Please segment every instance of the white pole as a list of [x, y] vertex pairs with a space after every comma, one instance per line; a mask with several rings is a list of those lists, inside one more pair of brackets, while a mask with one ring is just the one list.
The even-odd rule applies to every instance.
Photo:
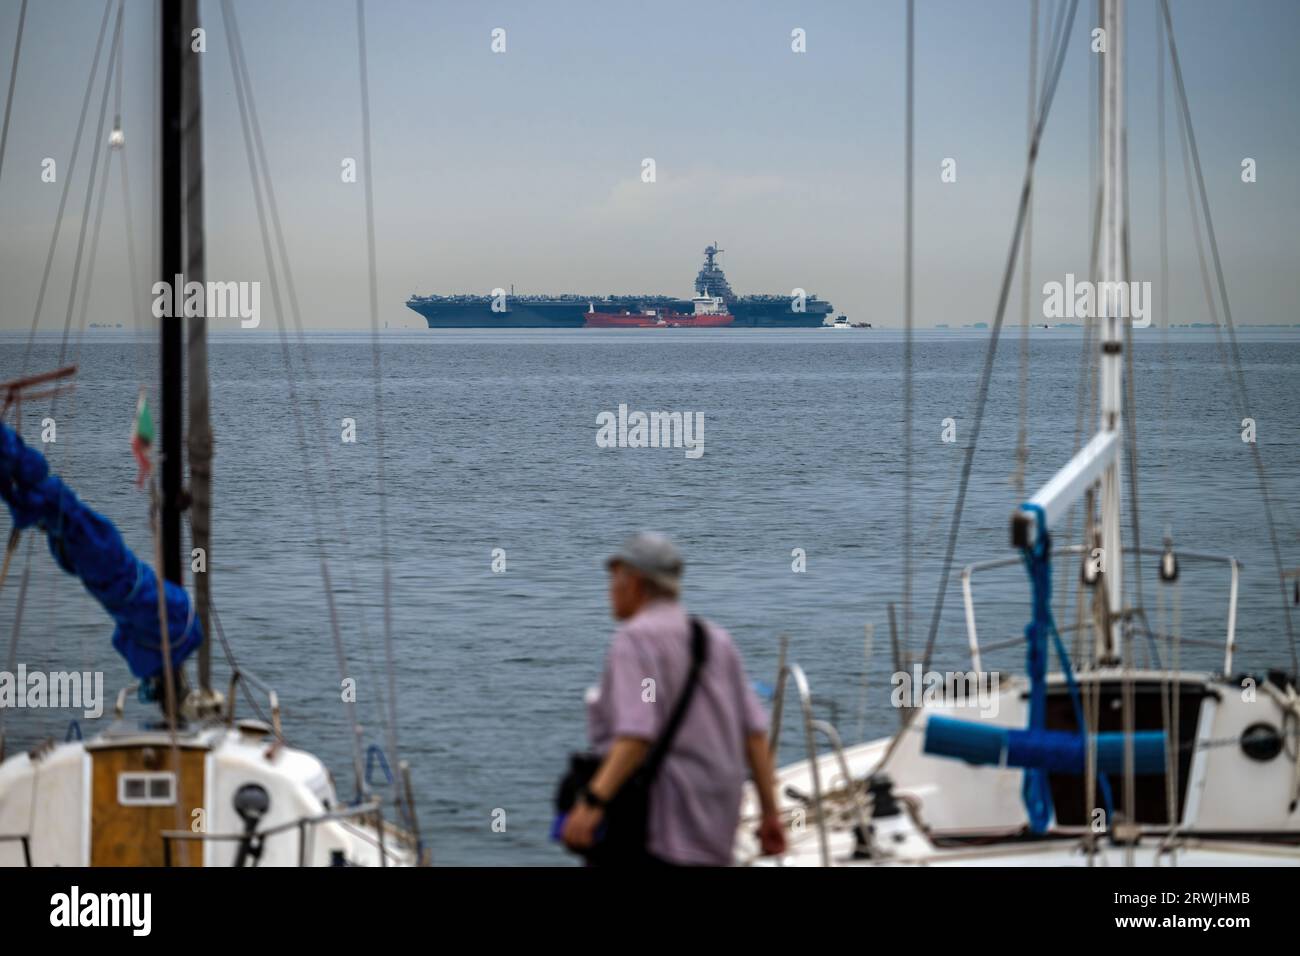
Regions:
[[[1101, 354], [1099, 364], [1100, 431], [1120, 433], [1122, 425], [1122, 363], [1123, 322], [1127, 320], [1128, 296], [1119, 291], [1127, 280], [1124, 270], [1122, 239], [1125, 206], [1123, 152], [1124, 107], [1123, 44], [1123, 0], [1101, 0], [1105, 47], [1102, 63], [1103, 77], [1101, 109], [1102, 131], [1102, 228], [1100, 257], [1101, 281], [1097, 288], [1097, 312], [1101, 330]], [[1101, 484], [1101, 535], [1103, 579], [1109, 622], [1099, 635], [1097, 654], [1099, 662], [1116, 662], [1120, 653], [1120, 615], [1123, 597], [1123, 556], [1121, 536], [1121, 476], [1122, 446], [1103, 472]]]

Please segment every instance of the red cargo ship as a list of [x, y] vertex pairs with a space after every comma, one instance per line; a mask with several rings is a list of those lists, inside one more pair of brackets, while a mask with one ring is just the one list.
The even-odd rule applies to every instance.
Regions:
[[663, 318], [654, 311], [649, 311], [638, 313], [597, 313], [593, 306], [585, 316], [584, 328], [648, 328], [667, 325]]
[[723, 299], [709, 296], [698, 296], [693, 299], [694, 313], [689, 315], [667, 310], [647, 310], [636, 313], [606, 313], [596, 312], [593, 304], [589, 305], [589, 310], [585, 317], [584, 328], [715, 328], [729, 326], [734, 322], [734, 317], [726, 311]]

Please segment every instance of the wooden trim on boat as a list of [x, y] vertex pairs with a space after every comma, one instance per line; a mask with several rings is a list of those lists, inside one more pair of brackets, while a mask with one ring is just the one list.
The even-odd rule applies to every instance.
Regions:
[[[138, 745], [102, 747], [90, 751], [92, 761], [91, 866], [164, 866], [162, 832], [177, 827], [177, 801], [180, 805], [180, 818], [188, 825], [192, 819], [192, 811], [204, 807], [205, 762], [208, 750], [194, 747], [180, 749], [180, 765], [172, 802], [152, 805], [123, 805], [119, 799], [119, 777], [125, 773], [165, 773], [173, 770], [168, 751], [162, 747]], [[202, 866], [202, 852], [181, 854], [180, 865]]]

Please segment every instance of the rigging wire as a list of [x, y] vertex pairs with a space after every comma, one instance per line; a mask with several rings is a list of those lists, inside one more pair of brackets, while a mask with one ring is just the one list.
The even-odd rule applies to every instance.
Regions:
[[[331, 635], [339, 668], [340, 680], [347, 681], [349, 669], [340, 631], [339, 618], [332, 584], [315, 490], [315, 479], [311, 465], [283, 319], [277, 271], [272, 251], [262, 190], [261, 174], [254, 151], [244, 87], [232, 30], [233, 14], [229, 0], [223, 0], [222, 5], [237, 102], [267, 268], [290, 399], [290, 404], [298, 444], [302, 455], [307, 504], [324, 586]], [[351, 726], [351, 742], [357, 799], [365, 792], [364, 774], [360, 746], [361, 730], [357, 719], [355, 701], [343, 700]]]
[[[1165, 88], [1166, 61], [1164, 23], [1159, 8], [1153, 5], [1156, 22], [1155, 34], [1157, 71], [1156, 94], [1159, 245], [1160, 262], [1159, 293], [1163, 313], [1161, 327], [1161, 350], [1163, 369], [1163, 404], [1161, 430], [1162, 465], [1168, 469], [1172, 458], [1169, 447], [1169, 420], [1171, 412], [1172, 378], [1169, 326], [1168, 289], [1168, 184]], [[1161, 681], [1162, 720], [1166, 729], [1166, 816], [1172, 832], [1177, 820], [1179, 764], [1176, 749], [1182, 740], [1179, 720], [1180, 700], [1176, 678], [1181, 655], [1177, 616], [1171, 628], [1166, 609], [1166, 588], [1163, 581], [1157, 588], [1157, 620], [1167, 636], [1165, 657], [1170, 664]], [[1178, 597], [1180, 585], [1175, 581], [1168, 583]]]
[[26, 374], [35, 337], [47, 290], [55, 253], [82, 139], [85, 121], [91, 98], [113, 4], [113, 0], [106, 0], [98, 38], [92, 63], [87, 82], [68, 166], [56, 214], [55, 223], [42, 275], [30, 330], [20, 365], [22, 374]]
[[[240, 666], [226, 637], [215, 604], [209, 603], [209, 610], [211, 614], [215, 632], [221, 645], [232, 674], [239, 674], [241, 678], [253, 676]], [[246, 700], [259, 719], [264, 723], [274, 725], [272, 721], [268, 718], [253, 696], [245, 680], [243, 679], [238, 682], [244, 693]], [[288, 745], [289, 740], [281, 735], [281, 739]], [[234, 700], [229, 705], [233, 712]]]
[[[1122, 323], [1124, 332], [1125, 388], [1125, 417], [1126, 469], [1128, 473], [1130, 526], [1133, 542], [1134, 587], [1137, 607], [1144, 608], [1142, 575], [1138, 467], [1138, 444], [1136, 411], [1134, 339], [1131, 320]], [[1125, 277], [1132, 276], [1130, 255], [1128, 190], [1127, 185], [1127, 133], [1121, 129], [1122, 199], [1123, 220], [1121, 230], [1121, 243]]]
[[[1079, 378], [1076, 390], [1076, 417], [1072, 450], [1072, 458], [1082, 447], [1086, 414], [1091, 411], [1095, 421], [1096, 343], [1097, 322], [1085, 314], [1079, 366]], [[1096, 277], [1100, 248], [1100, 227], [1102, 207], [1102, 196], [1100, 188], [1095, 187], [1093, 209], [1089, 265], [1089, 277]], [[1076, 657], [1083, 660], [1082, 643], [1084, 638], [1083, 611], [1085, 600], [1085, 588], [1082, 574], [1076, 576], [1075, 587], [1077, 620], [1076, 641]], [[1090, 541], [1090, 533], [1094, 520], [1094, 511], [1091, 497], [1085, 497], [1080, 530], [1080, 543], [1086, 546]], [[1075, 502], [1069, 507], [1064, 540], [1073, 540], [1075, 519], [1080, 510], [1079, 503]], [[1085, 563], [1090, 560], [1090, 549], [1085, 547], [1080, 559]]]
[[1168, 305], [1169, 273], [1168, 242], [1168, 179], [1165, 89], [1166, 57], [1163, 20], [1158, 8], [1154, 8], [1156, 16], [1157, 74], [1157, 87], [1156, 91], [1157, 115], [1158, 218], [1159, 222], [1160, 286], [1159, 301], [1162, 305], [1163, 321], [1161, 325], [1163, 377], [1162, 456], [1164, 466], [1168, 469], [1172, 458], [1169, 448], [1169, 429], [1173, 376], [1172, 372], [1169, 330], [1170, 311]]
[[[128, 168], [127, 146], [125, 142], [120, 148], [121, 155], [119, 165], [121, 180], [128, 263], [129, 284], [132, 298], [133, 334], [136, 344], [141, 341], [140, 317], [145, 314], [140, 301], [140, 285], [135, 246], [135, 236]], [[143, 385], [141, 348], [134, 349], [136, 370], [135, 376], [138, 384]]]
[[391, 569], [385, 486], [385, 457], [383, 386], [378, 320], [378, 299], [371, 144], [370, 104], [366, 45], [364, 0], [356, 0], [363, 150], [363, 169], [369, 285], [369, 302], [372, 337], [372, 360], [375, 397], [376, 461], [383, 599], [383, 635], [388, 681], [390, 750], [395, 764], [399, 762], [397, 734], [397, 717], [395, 667], [393, 659]]
[[[929, 538], [933, 536], [945, 517], [946, 503], [955, 499], [962, 462], [961, 457], [953, 456], [951, 465], [941, 487], [947, 490], [939, 499], [945, 505], [934, 509], [931, 517], [920, 534], [922, 538]], [[1042, 47], [1051, 45], [1051, 39], [1059, 28], [1059, 17], [1064, 8], [1064, 0], [1055, 6], [1055, 12], [1041, 19], [1042, 25]], [[1037, 82], [1045, 83], [1047, 63], [1043, 62]], [[1030, 135], [1032, 135], [1032, 116], [1030, 122]]]
[[[1099, 58], [1091, 55], [1088, 59], [1089, 81], [1089, 130], [1091, 134], [1089, 138], [1089, 196], [1099, 194], [1099, 187], [1097, 170], [1099, 165], [1098, 155], [1100, 144], [1100, 123], [1098, 114], [1100, 99], [1100, 73]], [[1093, 0], [1093, 23], [1100, 23], [1101, 17], [1100, 4], [1102, 0]]]
[[1066, 0], [1057, 0], [1056, 11], [1052, 18], [1052, 29], [1043, 35], [1048, 44], [1049, 61], [1044, 63], [1044, 68], [1039, 87], [1039, 99], [1040, 103], [1047, 94], [1048, 76], [1047, 67], [1054, 48], [1052, 37], [1061, 34], [1061, 18], [1065, 16]]
[[[1089, 137], [1089, 194], [1093, 202], [1090, 231], [1089, 278], [1095, 281], [1098, 271], [1102, 206], [1102, 192], [1098, 175], [1100, 163], [1100, 111], [1102, 79], [1098, 56], [1090, 56], [1089, 61], [1089, 130], [1094, 134]], [[1072, 454], [1076, 455], [1082, 446], [1086, 416], [1097, 419], [1096, 320], [1085, 313], [1080, 346], [1079, 375], [1076, 391], [1076, 416]], [[1065, 538], [1072, 541], [1076, 517], [1080, 516], [1079, 542], [1082, 546], [1080, 572], [1075, 581], [1075, 609], [1076, 613], [1075, 656], [1080, 661], [1090, 658], [1083, 652], [1086, 633], [1084, 626], [1085, 610], [1088, 600], [1083, 577], [1083, 568], [1090, 559], [1089, 542], [1095, 518], [1093, 495], [1087, 493], [1082, 503], [1075, 501], [1068, 509]], [[1091, 692], [1087, 700], [1087, 718], [1095, 723], [1099, 697]], [[1093, 23], [1101, 22], [1101, 0], [1095, 0], [1093, 7]], [[1090, 770], [1088, 805], [1093, 805], [1095, 783]]]
[[[1019, 395], [1018, 412], [1019, 422], [1016, 452], [1016, 462], [1012, 480], [1017, 498], [1023, 500], [1025, 496], [1025, 474], [1028, 456], [1028, 384], [1029, 362], [1029, 317], [1031, 292], [1033, 203], [1032, 194], [1025, 222], [1025, 235], [1021, 264], [1021, 322], [1019, 364]], [[1038, 34], [1039, 0], [1030, 0], [1029, 75], [1027, 121], [1027, 139], [1032, 139], [1036, 112], [1036, 102], [1038, 62]]]
[[[275, 239], [286, 295], [298, 345], [298, 356], [302, 366], [309, 412], [316, 421], [321, 420], [322, 416], [318, 395], [317, 378], [306, 341], [297, 292], [263, 137], [249, 70], [239, 27], [232, 8], [228, 26], [238, 57], [238, 66], [247, 95], [248, 108], [254, 148], [264, 174], [264, 186], [272, 234]], [[352, 527], [348, 508], [340, 505], [334, 462], [328, 443], [322, 443], [327, 510], [340, 516], [339, 540], [348, 587], [355, 594], [361, 594], [352, 557]], [[369, 631], [364, 606], [358, 605], [357, 610], [362, 650], [361, 659], [367, 671], [366, 676], [369, 686], [375, 689], [374, 700], [381, 727], [389, 721], [384, 705], [384, 686], [375, 678], [373, 661], [370, 655]]]
[[3, 122], [0, 128], [0, 173], [2, 173], [12, 111], [12, 107], [23, 37], [28, 0], [22, 0], [16, 32], [14, 48], [11, 64], [9, 83], [7, 89]]
[[[1078, 0], [1069, 0], [1068, 14], [1058, 17], [1060, 28], [1051, 47], [1040, 105], [1039, 119], [1029, 146], [1017, 215], [1001, 283], [997, 309], [978, 389], [972, 436], [965, 450], [959, 487], [941, 571], [941, 580], [932, 615], [922, 670], [928, 670], [952, 565], [958, 532], [986, 401], [1013, 273], [1018, 256], [1018, 249], [1039, 146], [1068, 50], [1068, 40], [1077, 10]], [[887, 766], [912, 726], [917, 710], [905, 709], [900, 711], [900, 729], [892, 738], [874, 773], [880, 773]]]
[[[15, 614], [11, 631], [6, 663], [7, 673], [14, 674], [17, 670], [17, 648], [30, 578], [33, 535], [27, 535], [26, 555], [15, 606]], [[5, 748], [5, 725], [9, 707], [0, 707], [0, 760], [3, 759]], [[19, 539], [11, 534], [10, 547], [5, 560], [6, 572], [8, 567], [8, 560]]]
[[[92, 286], [105, 202], [108, 193], [107, 184], [112, 164], [112, 155], [115, 151], [112, 146], [105, 146], [101, 148], [108, 153], [100, 179], [94, 219], [91, 231], [91, 239], [84, 282], [82, 290], [73, 359], [71, 364], [79, 366], [90, 301], [90, 293]], [[75, 276], [74, 272], [74, 289], [69, 301], [68, 319], [71, 319], [71, 304], [76, 297]], [[64, 365], [64, 358], [61, 354], [58, 364]], [[88, 189], [87, 202], [88, 207], [91, 193]]]
[[[75, 262], [70, 287], [68, 305], [58, 363], [64, 365], [72, 315], [79, 291], [83, 294], [78, 335], [78, 359], [81, 337], [84, 329], [105, 197], [107, 193], [106, 184], [111, 161], [106, 162], [97, 191], [96, 180], [101, 147], [95, 145], [90, 173], [87, 179], [83, 212], [81, 217]], [[119, 1], [109, 56], [104, 74], [104, 83], [94, 143], [102, 142], [108, 95], [112, 83], [115, 64], [120, 72], [122, 58], [123, 0]], [[24, 557], [24, 573], [18, 592], [18, 611], [11, 639], [11, 654], [16, 647], [20, 632], [21, 610], [26, 600], [32, 552], [30, 545]], [[87, 230], [90, 224], [89, 210], [97, 194], [98, 198], [87, 272], [83, 280], [79, 274]], [[69, 446], [61, 464], [61, 471], [68, 471], [76, 444]], [[57, 414], [61, 393], [57, 391], [50, 397], [50, 416]], [[80, 634], [80, 658], [84, 663], [88, 658], [85, 634], [83, 630]], [[93, 71], [84, 106], [89, 104], [97, 68]], [[75, 411], [78, 394], [74, 389], [70, 400]], [[71, 166], [65, 184], [64, 199], [70, 186]], [[46, 265], [48, 271], [54, 250], [53, 242]], [[74, 153], [80, 142], [81, 124], [74, 145]], [[61, 211], [54, 231], [57, 236], [62, 216]], [[58, 590], [53, 593], [52, 600], [58, 601]]]
[[[94, 176], [100, 150], [108, 152], [98, 187], [98, 196], [85, 277], [81, 289], [81, 300], [73, 365], [79, 366], [88, 313], [105, 201], [108, 193], [107, 184], [115, 151], [112, 145], [102, 145], [97, 150], [87, 186], [86, 205], [87, 210], [95, 189]], [[122, 45], [124, 2], [119, 0], [113, 47], [105, 75], [105, 101], [114, 72], [114, 60], [116, 61], [119, 90], [122, 61]], [[73, 303], [77, 297], [78, 289], [77, 272], [74, 270], [64, 334], [65, 348]], [[83, 628], [79, 633], [79, 655], [86, 670], [90, 670], [86, 633]], [[61, 471], [66, 474], [71, 472], [73, 456], [76, 448], [75, 444], [69, 445], [61, 463]], [[70, 397], [69, 417], [74, 419], [79, 394], [74, 389]], [[105, 111], [102, 103], [95, 143], [101, 142]], [[59, 400], [57, 392], [51, 400], [50, 415], [55, 416]], [[85, 235], [85, 216], [83, 216], [79, 246]], [[65, 364], [62, 347], [58, 364]]]
[[912, 617], [913, 605], [912, 596], [914, 569], [913, 536], [913, 418], [914, 228], [914, 22], [915, 7], [914, 0], [908, 0], [906, 11], [906, 48], [904, 194], [904, 341], [903, 349], [904, 461], [903, 608], [903, 645], [909, 655], [911, 651]]
[[[1231, 350], [1233, 379], [1244, 417], [1249, 417], [1250, 403], [1220, 255], [1209, 206], [1207, 193], [1177, 49], [1170, 9], [1167, 0], [1160, 0], [1166, 27], [1166, 36], [1177, 96], [1193, 164], [1203, 215]], [[1292, 675], [1300, 675], [1300, 665], [1294, 633], [1284, 567], [1273, 513], [1267, 473], [1257, 441], [1249, 443], [1263, 501], [1266, 523], [1278, 578], [1278, 583], [1291, 656]]]
[[[113, 40], [106, 69], [97, 126], [93, 140], [92, 161], [87, 183], [74, 260], [71, 285], [58, 360], [59, 366], [64, 364], [76, 298], [86, 236], [90, 220], [90, 211], [95, 189], [95, 180], [101, 154], [106, 151], [102, 146], [104, 125], [115, 63], [120, 52], [123, 5], [119, 0]], [[101, 182], [101, 213], [102, 207], [103, 186]]]
[[994, 363], [1010, 290], [1011, 279], [1017, 259], [1042, 135], [1053, 101], [1068, 49], [1067, 41], [1077, 10], [1078, 0], [1071, 0], [1063, 27], [1055, 42], [1051, 57], [1052, 66], [1044, 92], [1038, 120], [1030, 145], [1011, 244], [1003, 274], [991, 335], [977, 392], [971, 435], [966, 448], [958, 494], [950, 527], [940, 579], [930, 623], [922, 669], [927, 670], [937, 637], [974, 458], [984, 414]]
[[[1168, 783], [1167, 801], [1169, 806], [1168, 815], [1170, 829], [1157, 852], [1162, 852], [1175, 838], [1179, 825], [1177, 810], [1181, 765], [1180, 756], [1184, 750], [1193, 750], [1202, 746], [1202, 742], [1195, 737], [1186, 744], [1182, 744], [1180, 708], [1181, 704], [1180, 684], [1174, 676], [1181, 670], [1181, 583], [1173, 582], [1172, 619], [1169, 635], [1170, 643], [1169, 655], [1170, 660], [1169, 679], [1170, 688], [1169, 715], [1165, 723], [1173, 740], [1173, 747], [1169, 748], [1168, 765], [1166, 776]], [[1210, 741], [1205, 741], [1205, 747], [1211, 746]]]
[[[1065, 9], [1065, 1], [1057, 2], [1053, 12], [1042, 19], [1042, 46], [1051, 48], [1053, 44], [1052, 38], [1059, 33], [1062, 15]], [[941, 500], [946, 502], [955, 500], [960, 482], [962, 458], [954, 457], [943, 487], [947, 490]], [[932, 537], [945, 517], [944, 509], [937, 508], [922, 532], [924, 538]], [[1040, 90], [1046, 87], [1048, 62], [1044, 60], [1037, 80], [1042, 84]], [[1075, 449], [1077, 453], [1082, 432], [1082, 419], [1076, 423]], [[1098, 193], [1096, 220], [1100, 220], [1100, 198]], [[1068, 540], [1073, 532], [1068, 530], [1059, 540]], [[1080, 393], [1087, 389], [1081, 373]], [[1094, 240], [1093, 262], [1096, 258], [1096, 244]], [[1081, 360], [1081, 365], [1085, 365], [1090, 355]], [[1094, 225], [1093, 234], [1095, 239], [1098, 227]], [[1071, 523], [1073, 519], [1073, 510], [1071, 510]], [[1022, 385], [1025, 378], [1022, 371]], [[1032, 137], [1032, 124], [1029, 132]]]

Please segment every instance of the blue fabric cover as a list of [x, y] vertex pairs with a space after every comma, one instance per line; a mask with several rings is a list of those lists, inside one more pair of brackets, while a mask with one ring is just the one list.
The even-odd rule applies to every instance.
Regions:
[[[12, 428], [0, 421], [0, 497], [7, 504], [16, 528], [39, 527], [47, 536], [50, 550], [60, 567], [81, 579], [88, 592], [105, 607], [117, 624], [112, 640], [113, 647], [125, 658], [133, 675], [145, 681], [162, 674], [162, 659], [157, 578], [152, 566], [139, 560], [125, 544], [114, 524], [84, 505], [59, 477], [51, 473], [43, 454], [27, 446]], [[202, 643], [203, 636], [187, 590], [171, 582], [165, 582], [169, 642], [173, 668], [177, 668]]]
[[[1039, 729], [1022, 730], [983, 724], [934, 715], [927, 722], [924, 749], [927, 754], [957, 758], [974, 764], [1033, 769], [1043, 773], [1084, 774], [1086, 763], [1085, 738], [1076, 732]], [[1135, 773], [1142, 775], [1165, 773], [1165, 734], [1161, 731], [1140, 731], [1133, 735]], [[1124, 733], [1104, 732], [1095, 735], [1098, 773], [1122, 773], [1124, 769]]]

